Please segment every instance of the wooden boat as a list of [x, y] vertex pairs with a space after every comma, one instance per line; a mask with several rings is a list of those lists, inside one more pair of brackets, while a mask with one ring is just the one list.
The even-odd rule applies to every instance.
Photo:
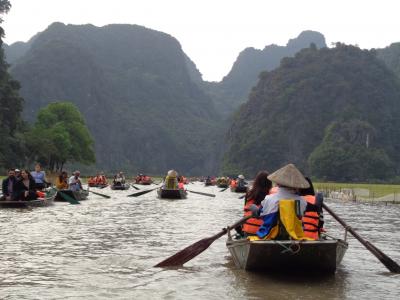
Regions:
[[55, 201], [60, 202], [68, 202], [58, 193], [60, 192], [64, 193], [78, 201], [86, 200], [89, 194], [89, 191], [87, 190], [74, 191], [68, 190], [59, 190], [55, 196], [54, 202]]
[[162, 199], [185, 199], [187, 195], [187, 193], [185, 190], [181, 189], [167, 189], [159, 188], [157, 191], [158, 197]]
[[140, 179], [136, 178], [135, 180], [135, 184], [146, 185], [151, 185], [153, 182], [152, 178], [148, 176], [145, 176]]
[[104, 184], [92, 183], [88, 183], [88, 186], [91, 187], [98, 188], [102, 189], [108, 186], [108, 184]]
[[111, 187], [112, 190], [128, 190], [130, 187], [130, 185], [126, 183], [127, 184], [115, 185], [113, 184]]
[[275, 240], [268, 240], [252, 241], [245, 239], [234, 240], [229, 236], [226, 244], [237, 267], [243, 269], [251, 271], [267, 271], [290, 272], [296, 272], [300, 271], [310, 273], [334, 273], [337, 267], [340, 263], [348, 247], [348, 242], [338, 239], [330, 239], [314, 241]]
[[240, 193], [245, 193], [247, 192], [247, 188], [246, 186], [242, 187], [233, 187], [231, 186], [230, 188], [231, 192]]
[[35, 200], [27, 201], [0, 201], [0, 208], [20, 208], [39, 207], [43, 207], [53, 205], [54, 203], [55, 194], [45, 198], [39, 198]]

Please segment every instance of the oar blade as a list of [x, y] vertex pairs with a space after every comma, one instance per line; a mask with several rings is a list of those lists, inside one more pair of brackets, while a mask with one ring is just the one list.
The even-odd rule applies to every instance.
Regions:
[[181, 266], [192, 259], [197, 256], [204, 251], [215, 241], [215, 240], [214, 236], [210, 238], [205, 238], [193, 244], [178, 252], [172, 256], [155, 265], [155, 267], [172, 267]]
[[80, 203], [80, 202], [74, 198], [72, 197], [71, 197], [65, 193], [61, 192], [63, 191], [58, 191], [58, 194], [66, 201], [73, 205], [81, 204]]
[[376, 255], [375, 255], [388, 270], [393, 273], [400, 273], [400, 267], [396, 262], [386, 255], [379, 249], [368, 241], [365, 242], [374, 250], [372, 251], [376, 251]]
[[187, 190], [187, 191], [192, 193], [201, 195], [211, 197], [217, 197], [213, 194], [212, 194], [200, 192], [189, 190]]
[[141, 190], [133, 184], [131, 184], [132, 187], [137, 190]]
[[112, 197], [108, 195], [107, 195], [92, 191], [93, 190], [90, 190], [88, 191], [96, 195], [100, 196], [104, 198], [110, 199]]
[[132, 194], [126, 196], [128, 197], [137, 197], [143, 195], [152, 191], [153, 191], [158, 188], [159, 187], [152, 189], [139, 192]]
[[219, 192], [223, 192], [228, 189], [228, 188], [229, 187], [225, 188], [219, 191]]

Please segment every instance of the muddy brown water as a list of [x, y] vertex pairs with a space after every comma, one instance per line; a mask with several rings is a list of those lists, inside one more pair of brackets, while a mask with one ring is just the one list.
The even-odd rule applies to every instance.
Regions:
[[[212, 235], [241, 218], [242, 200], [228, 190], [222, 193], [215, 187], [205, 187], [198, 183], [187, 186], [192, 190], [217, 194], [216, 199], [190, 193], [186, 200], [157, 200], [155, 191], [137, 198], [127, 198], [126, 195], [137, 190], [122, 191], [96, 190], [112, 196], [112, 199], [104, 199], [92, 194], [88, 200], [74, 206], [66, 203], [57, 203], [51, 207], [26, 210], [16, 209], [0, 210], [1, 229], [0, 234], [0, 299], [326, 299], [400, 299], [400, 275], [390, 274], [380, 262], [353, 238], [349, 238], [350, 246], [335, 276], [311, 278], [252, 273], [237, 269], [234, 265], [227, 250], [224, 237], [212, 244], [210, 248], [181, 268], [170, 270], [160, 269], [151, 267], [179, 250], [200, 239]], [[363, 236], [368, 239], [400, 264], [400, 205], [377, 205], [328, 201], [326, 203]], [[326, 227], [331, 235], [343, 237], [343, 229], [330, 217], [326, 215]]]

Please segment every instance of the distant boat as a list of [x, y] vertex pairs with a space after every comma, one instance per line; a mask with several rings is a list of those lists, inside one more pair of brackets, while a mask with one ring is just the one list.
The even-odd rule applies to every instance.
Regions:
[[135, 178], [135, 184], [145, 185], [149, 185], [153, 183], [153, 181], [151, 177], [149, 176], [141, 176], [143, 177], [139, 177]]
[[130, 185], [126, 183], [122, 184], [115, 184], [111, 185], [111, 189], [114, 190], [128, 190], [130, 187]]
[[187, 193], [185, 190], [181, 189], [167, 189], [159, 188], [157, 191], [158, 197], [161, 199], [184, 199], [187, 197]]

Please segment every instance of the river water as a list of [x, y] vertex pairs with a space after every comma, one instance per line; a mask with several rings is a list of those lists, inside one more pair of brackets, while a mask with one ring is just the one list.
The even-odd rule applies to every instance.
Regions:
[[[26, 210], [16, 209], [0, 210], [1, 229], [0, 234], [0, 299], [253, 299], [400, 299], [400, 275], [393, 275], [355, 239], [349, 238], [350, 246], [335, 276], [314, 278], [299, 278], [253, 273], [236, 269], [225, 246], [225, 238], [216, 241], [204, 252], [180, 269], [161, 269], [151, 267], [181, 249], [202, 238], [212, 235], [241, 218], [242, 200], [228, 190], [221, 193], [217, 187], [205, 187], [199, 183], [188, 185], [191, 190], [217, 194], [216, 199], [190, 193], [186, 200], [159, 200], [154, 192], [135, 198], [125, 197], [136, 190], [118, 192], [105, 189], [96, 191], [111, 195], [112, 199], [105, 199], [91, 194], [88, 201], [82, 201], [81, 205], [70, 205], [66, 203], [56, 203], [53, 207], [37, 208]], [[360, 204], [327, 201], [326, 203], [363, 236], [400, 264], [400, 206]], [[343, 238], [343, 229], [325, 213], [328, 233]]]

